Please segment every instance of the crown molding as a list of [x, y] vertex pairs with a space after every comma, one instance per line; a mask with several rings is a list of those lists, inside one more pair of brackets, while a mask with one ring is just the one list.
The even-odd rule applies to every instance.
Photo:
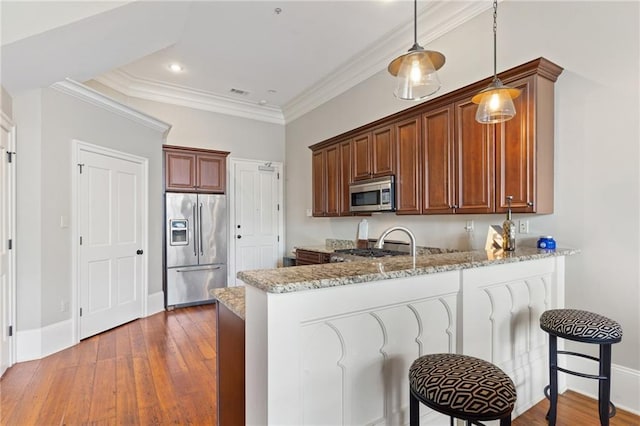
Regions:
[[95, 80], [120, 92], [127, 96], [214, 112], [278, 124], [284, 124], [284, 117], [280, 108], [273, 106], [260, 106], [253, 103], [222, 96], [213, 93], [170, 84], [149, 79], [142, 79], [120, 70], [113, 70], [95, 78]]
[[[336, 70], [286, 104], [283, 108], [286, 121], [290, 122], [296, 119], [349, 89], [387, 68], [388, 63], [409, 48], [413, 39], [413, 25], [404, 24], [386, 34], [379, 43], [375, 43], [350, 60], [348, 64]], [[418, 15], [418, 28], [429, 28], [418, 33], [418, 40], [421, 45], [426, 46], [431, 42], [490, 8], [483, 2], [462, 2], [453, 1], [431, 3]]]
[[[413, 22], [398, 26], [357, 55], [290, 101], [281, 108], [274, 106], [260, 106], [253, 103], [218, 95], [212, 93], [134, 76], [121, 70], [114, 70], [93, 78], [97, 81], [128, 96], [224, 114], [284, 125], [298, 118], [385, 69], [390, 61], [410, 47], [413, 36]], [[431, 2], [418, 16], [418, 28], [428, 28], [418, 34], [418, 40], [424, 46], [490, 8], [490, 5], [476, 1], [466, 2]]]
[[171, 125], [121, 103], [85, 85], [68, 78], [63, 81], [54, 83], [50, 87], [63, 93], [67, 94], [101, 108], [129, 119], [161, 133], [166, 137], [167, 134], [171, 128]]

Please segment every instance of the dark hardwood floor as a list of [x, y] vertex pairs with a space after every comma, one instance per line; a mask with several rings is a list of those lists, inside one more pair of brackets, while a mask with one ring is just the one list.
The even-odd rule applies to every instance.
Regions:
[[[39, 360], [16, 364], [7, 371], [0, 381], [0, 425], [55, 425], [104, 424], [145, 425], [186, 424], [201, 425], [216, 424], [216, 391], [215, 304], [160, 313], [125, 325], [85, 340], [73, 347]], [[560, 398], [558, 426], [581, 426], [598, 425], [596, 402], [579, 394], [568, 392]], [[514, 426], [529, 426], [546, 425], [544, 418], [548, 405], [547, 401], [543, 401], [514, 421]], [[610, 421], [612, 426], [640, 425], [640, 417], [619, 410], [617, 416]]]

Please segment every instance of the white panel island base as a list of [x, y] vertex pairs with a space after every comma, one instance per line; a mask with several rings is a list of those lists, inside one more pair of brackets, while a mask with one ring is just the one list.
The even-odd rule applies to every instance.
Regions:
[[[501, 367], [516, 384], [518, 396], [514, 418], [544, 398], [543, 389], [547, 382], [547, 350], [545, 333], [539, 329], [539, 316], [547, 309], [564, 306], [564, 255], [576, 253], [572, 250], [543, 253], [520, 251], [504, 259], [489, 259], [478, 252], [468, 252], [464, 262], [460, 261], [462, 254], [420, 256], [414, 268], [410, 258], [331, 265], [308, 266], [267, 271], [246, 271], [238, 275], [246, 284], [246, 420], [248, 425], [404, 425], [409, 421], [408, 369], [414, 360], [423, 354], [445, 352], [467, 354], [487, 360]], [[421, 406], [421, 425], [449, 425], [448, 418]]]

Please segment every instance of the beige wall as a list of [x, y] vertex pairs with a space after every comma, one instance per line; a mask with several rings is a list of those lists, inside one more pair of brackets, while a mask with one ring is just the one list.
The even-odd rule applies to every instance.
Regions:
[[[519, 234], [519, 244], [532, 244], [540, 234], [553, 234], [561, 246], [580, 248], [582, 253], [567, 259], [566, 305], [573, 307], [592, 310], [619, 320], [626, 336], [614, 349], [614, 362], [636, 370], [640, 369], [640, 294], [638, 260], [640, 256], [640, 181], [638, 168], [640, 135], [637, 122], [639, 115], [639, 2], [523, 2], [501, 2], [499, 14], [498, 69], [504, 70], [543, 55], [566, 69], [556, 84], [555, 132], [555, 212], [552, 216], [516, 215], [516, 219], [529, 219], [531, 232], [526, 238]], [[393, 82], [384, 70], [376, 75], [286, 126], [286, 223], [287, 247], [303, 244], [320, 244], [327, 238], [354, 238], [358, 219], [348, 218], [309, 218], [304, 211], [311, 208], [311, 154], [308, 146], [332, 136], [413, 105], [392, 99]], [[440, 74], [443, 94], [492, 74], [491, 15], [489, 10], [426, 47], [444, 52], [448, 60]], [[474, 220], [476, 228], [472, 245], [477, 248], [483, 245], [488, 225], [502, 223], [501, 215], [419, 216], [406, 217], [385, 214], [369, 217], [370, 236], [375, 237], [389, 225], [402, 224], [414, 229], [420, 245], [468, 248], [469, 240], [464, 228], [466, 220]]]
[[17, 329], [21, 331], [40, 328], [71, 318], [70, 311], [60, 312], [61, 302], [70, 307], [72, 290], [71, 283], [71, 226], [64, 228], [60, 227], [60, 216], [72, 218], [71, 176], [77, 169], [71, 164], [73, 139], [94, 144], [147, 158], [149, 167], [148, 267], [149, 295], [162, 290], [162, 238], [163, 230], [162, 203], [162, 135], [157, 131], [53, 89], [42, 89], [23, 94], [14, 98], [14, 117], [19, 129], [18, 145], [19, 161], [17, 167], [17, 247], [19, 251], [17, 258]]

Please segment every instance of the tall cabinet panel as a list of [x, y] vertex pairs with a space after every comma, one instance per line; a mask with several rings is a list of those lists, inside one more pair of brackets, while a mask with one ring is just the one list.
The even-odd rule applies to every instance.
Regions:
[[165, 189], [169, 192], [186, 192], [225, 193], [226, 187], [226, 159], [230, 152], [199, 149], [165, 145], [163, 149], [165, 154]]
[[338, 144], [326, 148], [326, 158], [325, 163], [326, 171], [325, 175], [327, 192], [326, 190], [326, 203], [325, 216], [338, 216], [340, 213], [340, 188], [341, 184], [340, 173], [340, 147]]
[[456, 213], [489, 213], [494, 211], [494, 132], [495, 126], [478, 123], [475, 119], [477, 106], [469, 99], [455, 103], [455, 144], [456, 166], [455, 170], [456, 192]]
[[371, 178], [371, 131], [363, 134], [355, 136], [352, 141], [352, 164], [353, 180], [359, 180], [367, 179]]
[[393, 126], [387, 126], [374, 130], [372, 133], [372, 177], [386, 176], [394, 173], [395, 166], [394, 162], [395, 156], [394, 135]]
[[421, 146], [420, 127], [420, 115], [400, 122], [395, 125], [396, 143], [396, 156], [397, 160], [396, 172], [396, 214], [419, 214], [421, 210], [421, 206], [422, 200], [421, 195], [420, 144]]
[[349, 186], [352, 181], [351, 163], [352, 165], [351, 156], [351, 140], [340, 142], [340, 216], [346, 216], [351, 215], [350, 210]]
[[312, 183], [313, 187], [312, 212], [313, 216], [324, 216], [325, 211], [326, 195], [327, 189], [325, 183], [325, 173], [326, 151], [324, 150], [314, 151], [312, 155]]
[[423, 166], [423, 197], [422, 214], [435, 214], [452, 213], [455, 204], [454, 197], [454, 145], [453, 141], [454, 131], [454, 112], [452, 104], [424, 113], [422, 124], [423, 135], [422, 142]]

